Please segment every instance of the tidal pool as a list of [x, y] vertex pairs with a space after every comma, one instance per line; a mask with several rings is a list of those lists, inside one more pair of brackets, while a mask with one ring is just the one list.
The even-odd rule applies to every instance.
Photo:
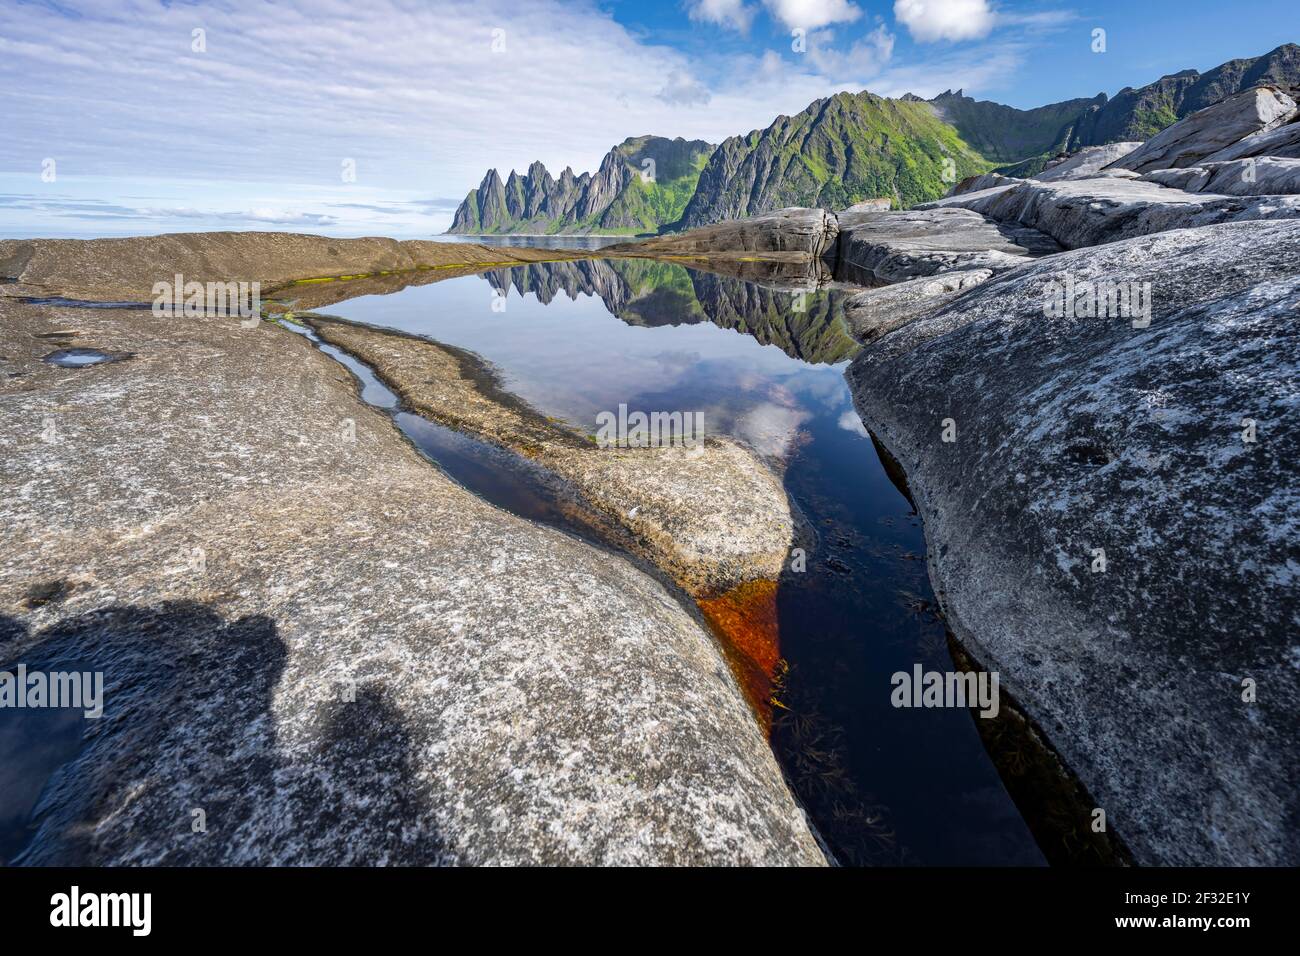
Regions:
[[43, 359], [46, 363], [65, 368], [83, 368], [89, 366], [108, 363], [120, 360], [123, 356], [115, 356], [98, 350], [87, 348], [67, 348], [57, 350], [46, 355]]
[[[781, 671], [771, 736], [773, 747], [794, 789], [839, 861], [851, 864], [1043, 864], [1044, 858], [992, 764], [968, 709], [902, 709], [890, 703], [895, 672], [955, 671], [928, 582], [922, 529], [907, 499], [892, 483], [851, 402], [843, 372], [856, 347], [841, 317], [848, 290], [773, 288], [667, 263], [642, 260], [584, 260], [515, 267], [345, 300], [320, 311], [356, 321], [411, 333], [474, 352], [494, 367], [504, 388], [585, 434], [596, 431], [597, 414], [619, 410], [703, 412], [706, 433], [724, 433], [749, 443], [783, 473], [786, 491], [816, 533], [817, 545], [782, 577], [776, 595]], [[508, 457], [402, 411], [394, 415], [404, 432], [450, 475], [494, 503], [534, 520], [562, 522], [542, 486], [508, 476]], [[385, 408], [393, 405], [354, 363], [370, 398]]]

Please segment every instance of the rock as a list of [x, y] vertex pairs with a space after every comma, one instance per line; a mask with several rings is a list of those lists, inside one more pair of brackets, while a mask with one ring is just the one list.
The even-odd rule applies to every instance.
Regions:
[[[43, 773], [6, 781], [5, 797], [32, 800], [52, 772], [24, 863], [85, 865], [658, 864], [818, 864], [824, 860], [714, 639], [665, 587], [621, 557], [495, 509], [459, 487], [418, 455], [383, 414], [360, 404], [351, 375], [298, 336], [266, 322], [250, 330], [233, 321], [156, 319], [149, 312], [43, 308], [0, 299], [0, 337], [5, 343], [0, 392], [0, 524], [5, 530], [5, 560], [0, 566], [0, 669], [64, 664], [105, 672], [105, 715], [47, 743], [72, 749]], [[131, 356], [128, 360], [76, 371], [42, 364], [56, 331], [81, 344]], [[7, 711], [0, 711], [0, 766], [31, 758]], [[196, 808], [206, 813], [206, 833], [190, 832]]]
[[0, 285], [0, 296], [41, 296], [151, 302], [155, 282], [173, 283], [177, 273], [187, 282], [260, 281], [264, 295], [295, 280], [420, 269], [465, 264], [478, 266], [584, 256], [588, 253], [555, 250], [491, 247], [475, 244], [373, 238], [343, 239], [275, 232], [213, 232], [89, 240], [60, 239], [0, 240], [0, 279], [12, 279], [12, 284]]
[[602, 254], [659, 255], [675, 255], [716, 252], [801, 252], [815, 259], [833, 253], [838, 229], [836, 217], [821, 209], [790, 207], [770, 213], [705, 226], [680, 233], [651, 238], [632, 244], [620, 244], [602, 250]]
[[974, 189], [961, 192], [956, 192], [929, 203], [923, 203], [906, 212], [912, 212], [950, 207], [957, 208], [973, 208], [979, 201], [1008, 192], [1031, 181], [1017, 178], [1007, 178], [1004, 182], [981, 189]]
[[1254, 157], [1175, 170], [1157, 170], [1145, 175], [1143, 179], [1187, 191], [1242, 196], [1300, 194], [1300, 159], [1266, 157]]
[[988, 280], [995, 273], [988, 269], [972, 269], [905, 281], [868, 290], [854, 296], [845, 307], [845, 318], [856, 338], [861, 342], [868, 343], [928, 312], [959, 294]]
[[1267, 132], [1288, 122], [1297, 115], [1297, 104], [1291, 97], [1275, 87], [1261, 86], [1235, 95], [1196, 112], [1172, 125], [1114, 163], [1114, 167], [1145, 173], [1157, 169], [1178, 168], [1196, 165], [1207, 157], [1228, 147], [1251, 135]]
[[871, 286], [957, 270], [986, 269], [999, 272], [1020, 265], [1024, 257], [1056, 253], [1061, 247], [1042, 233], [1017, 225], [1004, 225], [964, 209], [938, 207], [1014, 187], [1014, 184], [934, 203], [923, 211], [845, 211], [838, 217], [820, 210], [792, 208], [773, 214], [724, 223], [601, 250], [602, 255], [629, 256], [723, 256], [744, 253], [787, 254], [791, 250], [833, 261], [835, 279]]
[[1300, 216], [1300, 197], [1234, 197], [1206, 193], [1194, 194], [1152, 182], [1104, 177], [1047, 183], [1027, 182], [1017, 186], [954, 197], [918, 207], [922, 210], [969, 208], [1006, 226], [1019, 225], [1040, 231], [1070, 250], [1169, 230], [1225, 222], [1295, 218]]
[[1121, 142], [1104, 145], [1086, 147], [1064, 159], [1050, 164], [1040, 173], [1031, 178], [1044, 182], [1052, 182], [1073, 179], [1089, 178], [1100, 174], [1108, 166], [1130, 153], [1142, 144], [1135, 142]]
[[1187, 192], [1200, 192], [1208, 181], [1210, 177], [1209, 170], [1198, 166], [1178, 169], [1156, 170], [1139, 177], [1144, 181], [1173, 189], [1177, 189]]
[[[1294, 371], [1300, 362], [1300, 222], [1252, 222], [1176, 231], [1063, 254], [1002, 274], [864, 348], [848, 374], [864, 422], [901, 464], [925, 524], [932, 581], [954, 634], [1039, 723], [1141, 864], [1168, 865], [1297, 865], [1300, 857], [1294, 834], [1300, 751], [1297, 576], [1300, 572], [1300, 395]], [[1127, 318], [1052, 318], [1044, 309], [1049, 282], [1151, 282], [1150, 327], [1135, 329]], [[955, 422], [956, 442], [940, 440], [948, 418]], [[1258, 689], [1255, 703], [1242, 700], [1247, 678]], [[1254, 443], [1243, 442], [1247, 419], [1256, 423]], [[1105, 549], [1105, 572], [1096, 573], [1096, 549]]]
[[1251, 135], [1205, 158], [1204, 164], [1250, 157], [1270, 156], [1282, 158], [1300, 158], [1300, 121], [1292, 121], [1290, 124], [1264, 132]]
[[851, 217], [842, 219], [835, 278], [867, 285], [895, 282], [957, 270], [982, 269], [1001, 272], [1021, 264], [1026, 257], [1060, 251], [1055, 242], [1031, 229], [997, 224], [984, 216], [958, 208], [931, 208]]
[[1024, 181], [1022, 179], [1005, 176], [994, 172], [978, 176], [969, 177], [963, 180], [949, 191], [948, 196], [959, 195], [1004, 186], [1012, 186]]

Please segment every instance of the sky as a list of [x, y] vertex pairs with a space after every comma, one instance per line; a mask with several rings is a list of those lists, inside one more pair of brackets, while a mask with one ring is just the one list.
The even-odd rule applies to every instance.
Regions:
[[[190, 4], [179, 0], [0, 0], [0, 237], [133, 235], [216, 229], [270, 229], [338, 235], [430, 236], [446, 230], [456, 206], [490, 167], [520, 170], [539, 159], [553, 172], [594, 170], [610, 147], [628, 137], [650, 133], [718, 141], [771, 123], [839, 90], [932, 96], [950, 88], [1023, 108], [1145, 84], [1161, 75], [1266, 52], [1300, 38], [1300, 13], [1288, 3], [1235, 0], [1230, 6], [1198, 0], [619, 0], [231, 0]], [[1093, 51], [1095, 30], [1105, 30], [1105, 52]]]

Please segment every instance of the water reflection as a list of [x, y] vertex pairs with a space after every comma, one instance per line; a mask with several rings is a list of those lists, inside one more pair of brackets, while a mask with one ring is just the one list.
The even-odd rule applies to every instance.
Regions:
[[835, 364], [851, 358], [859, 347], [849, 333], [843, 314], [846, 297], [844, 293], [815, 285], [811, 288], [789, 283], [791, 279], [806, 279], [805, 263], [794, 277], [772, 268], [765, 269], [767, 284], [742, 280], [668, 262], [640, 259], [611, 259], [527, 265], [489, 271], [483, 275], [495, 290], [533, 296], [545, 305], [562, 293], [575, 300], [579, 294], [598, 296], [608, 311], [629, 324], [647, 327], [679, 326], [705, 322], [747, 334], [763, 344], [776, 345], [790, 356], [814, 364]]
[[[646, 410], [704, 410], [708, 431], [738, 437], [769, 458], [814, 541], [801, 571], [790, 567], [775, 593], [781, 662], [773, 746], [793, 786], [838, 859], [846, 863], [995, 864], [1044, 862], [982, 745], [969, 712], [961, 709], [895, 709], [891, 704], [891, 675], [921, 662], [928, 669], [953, 670], [927, 578], [922, 530], [910, 504], [892, 482], [854, 410], [842, 371], [856, 349], [842, 318], [848, 291], [816, 281], [801, 287], [778, 275], [761, 284], [663, 261], [608, 259], [523, 265], [352, 298], [330, 310], [344, 318], [412, 333], [473, 352], [487, 363], [501, 386], [545, 414], [590, 432], [599, 412], [623, 405]], [[502, 506], [533, 517], [539, 512], [522, 495], [518, 507], [491, 482], [482, 493]], [[478, 479], [466, 468], [461, 479], [473, 490]]]

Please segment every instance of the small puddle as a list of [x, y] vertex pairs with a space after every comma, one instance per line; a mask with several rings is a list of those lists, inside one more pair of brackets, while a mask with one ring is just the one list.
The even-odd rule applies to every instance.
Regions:
[[115, 355], [89, 348], [70, 348], [56, 350], [43, 357], [43, 361], [49, 364], [64, 368], [81, 368], [120, 361], [129, 356], [123, 355]]

